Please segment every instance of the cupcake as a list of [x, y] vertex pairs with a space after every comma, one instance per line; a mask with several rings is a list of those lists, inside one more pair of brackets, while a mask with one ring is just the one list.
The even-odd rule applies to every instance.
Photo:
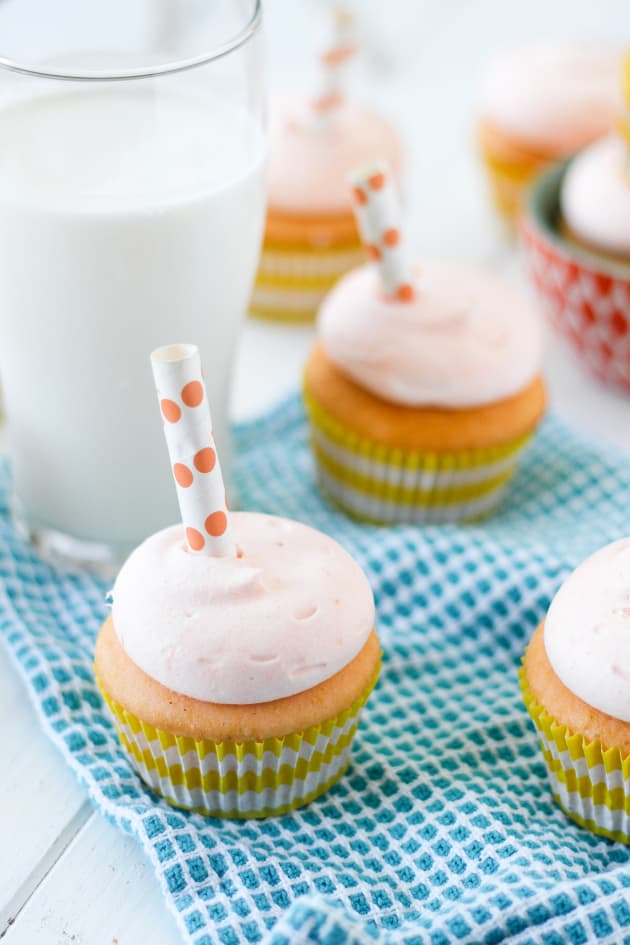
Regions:
[[580, 565], [563, 584], [552, 602], [545, 620], [537, 629], [527, 649], [521, 674], [521, 682], [526, 705], [536, 727], [545, 759], [554, 798], [571, 819], [598, 834], [630, 844], [630, 539], [626, 538], [602, 548]]
[[532, 277], [542, 296], [555, 329], [567, 339], [583, 365], [600, 380], [630, 391], [630, 143], [622, 134], [605, 137], [587, 147], [563, 166], [552, 169], [534, 186], [522, 227], [525, 248]]
[[360, 172], [355, 181], [356, 204], [366, 247], [376, 262], [360, 267], [345, 276], [326, 298], [318, 318], [318, 341], [306, 365], [304, 391], [319, 482], [324, 493], [349, 515], [378, 524], [464, 522], [486, 516], [499, 502], [520, 454], [545, 410], [545, 388], [539, 372], [542, 355], [542, 327], [537, 311], [492, 274], [461, 265], [429, 262], [407, 271], [400, 228], [386, 168], [379, 167]]
[[528, 186], [535, 177], [553, 163], [569, 156], [612, 129], [619, 102], [618, 78], [620, 54], [604, 41], [571, 40], [555, 41], [548, 40], [531, 43], [501, 52], [489, 64], [482, 81], [478, 138], [482, 160], [486, 170], [495, 207], [506, 220], [511, 221], [518, 215]]
[[342, 29], [335, 42], [322, 57], [324, 86], [319, 96], [297, 95], [272, 104], [269, 137], [268, 206], [261, 259], [249, 313], [264, 319], [304, 322], [313, 321], [322, 299], [340, 277], [360, 262], [363, 258], [345, 177], [351, 167], [376, 157], [384, 157], [398, 170], [401, 166], [401, 150], [397, 133], [383, 117], [345, 98], [342, 91], [341, 72], [354, 51]]
[[112, 609], [97, 638], [95, 673], [131, 765], [151, 788], [175, 805], [213, 816], [244, 818], [280, 814], [303, 805], [327, 790], [344, 772], [361, 710], [379, 674], [380, 650], [374, 627], [374, 601], [365, 575], [349, 555], [330, 538], [302, 524], [273, 516], [227, 510], [196, 348], [181, 345], [155, 351], [153, 362], [183, 521], [148, 538], [125, 562], [112, 589]]
[[596, 142], [576, 156], [570, 163], [564, 177], [560, 194], [560, 231], [573, 246], [585, 251], [598, 262], [618, 262], [630, 264], [630, 151], [625, 141], [619, 136], [613, 135]]

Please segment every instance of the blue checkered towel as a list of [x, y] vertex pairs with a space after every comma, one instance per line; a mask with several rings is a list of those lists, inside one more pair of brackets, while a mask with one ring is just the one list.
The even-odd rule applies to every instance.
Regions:
[[[340, 540], [367, 570], [375, 593], [385, 662], [379, 686], [365, 709], [348, 774], [329, 793], [300, 812], [262, 822], [222, 822], [175, 811], [144, 787], [126, 762], [96, 688], [91, 667], [94, 638], [105, 612], [103, 584], [87, 577], [60, 573], [42, 563], [11, 529], [5, 513], [0, 520], [0, 627], [39, 711], [45, 729], [77, 773], [99, 810], [142, 843], [159, 875], [166, 898], [187, 941], [200, 945], [317, 943], [321, 945], [499, 943], [549, 945], [630, 942], [630, 849], [598, 838], [571, 824], [551, 800], [534, 732], [520, 698], [516, 671], [526, 642], [568, 570], [597, 547], [630, 531], [630, 461], [612, 451], [595, 448], [552, 419], [543, 424], [498, 517], [483, 526], [378, 529], [349, 522], [326, 505], [315, 489], [301, 406], [294, 398], [264, 419], [237, 429], [238, 480], [243, 506], [306, 520]], [[0, 479], [6, 509], [7, 471]]]

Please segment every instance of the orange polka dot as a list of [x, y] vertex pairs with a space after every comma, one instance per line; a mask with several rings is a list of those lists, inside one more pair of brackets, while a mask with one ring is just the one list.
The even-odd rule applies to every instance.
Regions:
[[214, 537], [218, 537], [224, 534], [227, 528], [227, 516], [225, 512], [221, 511], [217, 511], [207, 517], [204, 524], [208, 534]]
[[379, 172], [372, 175], [368, 178], [368, 183], [370, 187], [374, 190], [380, 190], [384, 187], [385, 183], [385, 176], [383, 172]]
[[173, 467], [173, 473], [176, 481], [182, 488], [187, 488], [193, 483], [193, 475], [190, 469], [185, 464], [179, 463], [175, 463]]
[[414, 300], [415, 294], [413, 286], [409, 284], [403, 284], [398, 287], [396, 293], [396, 300], [404, 302], [408, 302]]
[[184, 404], [189, 407], [197, 407], [203, 401], [203, 387], [200, 381], [191, 381], [182, 388], [181, 397]]
[[388, 228], [383, 234], [383, 242], [386, 246], [390, 247], [394, 247], [399, 244], [400, 236], [399, 231], [395, 228]]
[[376, 245], [366, 244], [365, 249], [367, 256], [371, 259], [377, 261], [381, 259], [382, 255], [380, 250]]
[[312, 101], [312, 106], [315, 111], [320, 113], [325, 112], [339, 106], [343, 101], [343, 97], [338, 93], [331, 92]]
[[186, 537], [189, 547], [194, 551], [200, 551], [205, 546], [205, 540], [203, 535], [197, 530], [191, 527], [186, 527]]
[[359, 187], [353, 187], [353, 195], [356, 203], [360, 205], [364, 205], [368, 203], [368, 198], [365, 192]]
[[352, 57], [356, 50], [354, 46], [350, 44], [343, 44], [320, 54], [323, 65], [332, 66], [340, 65]]
[[195, 468], [202, 473], [207, 473], [211, 472], [215, 465], [216, 461], [216, 456], [215, 451], [210, 447], [199, 450], [195, 455], [193, 461]]
[[181, 409], [176, 402], [166, 399], [162, 399], [160, 405], [162, 414], [165, 420], [171, 423], [175, 423], [178, 422], [181, 416]]

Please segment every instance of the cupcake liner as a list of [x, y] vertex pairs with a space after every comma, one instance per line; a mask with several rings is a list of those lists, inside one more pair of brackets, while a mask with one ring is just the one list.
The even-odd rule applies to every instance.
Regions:
[[315, 321], [318, 309], [327, 293], [335, 282], [331, 281], [329, 288], [302, 290], [286, 287], [271, 288], [260, 284], [256, 284], [250, 304], [249, 313], [251, 317], [271, 321], [302, 323], [311, 323]]
[[289, 247], [275, 247], [263, 246], [259, 268], [259, 279], [267, 285], [280, 284], [294, 284], [298, 287], [314, 287], [338, 278], [351, 269], [365, 261], [365, 253], [359, 242], [333, 250], [301, 252]]
[[630, 844], [630, 755], [623, 756], [618, 748], [605, 749], [599, 741], [587, 742], [581, 734], [573, 734], [563, 725], [554, 719], [534, 697], [527, 682], [525, 670], [521, 668], [520, 681], [526, 707], [534, 722], [547, 768], [552, 793], [555, 800], [569, 818], [590, 831], [610, 839]]
[[498, 158], [482, 148], [482, 161], [490, 187], [490, 191], [495, 208], [506, 220], [514, 221], [519, 214], [524, 202], [525, 195], [532, 181], [548, 164], [546, 160], [532, 158], [525, 160], [518, 160], [510, 161]]
[[111, 697], [99, 682], [99, 686], [113, 716], [117, 733], [131, 764], [144, 782], [171, 804], [209, 816], [242, 819], [284, 814], [309, 802], [323, 793], [341, 777], [349, 764], [351, 743], [358, 724], [361, 710], [378, 678], [378, 669], [370, 683], [350, 707], [333, 718], [299, 732], [260, 741], [220, 742], [174, 735], [143, 721]]
[[604, 382], [630, 391], [630, 266], [607, 264], [562, 244], [559, 239], [552, 239], [531, 216], [523, 221], [521, 228], [529, 273], [544, 303], [555, 330], [566, 339], [585, 368], [593, 375]]
[[287, 321], [313, 321], [325, 296], [339, 279], [350, 270], [364, 262], [364, 252], [358, 243], [326, 251], [297, 251], [278, 247], [264, 248], [250, 306], [250, 314], [260, 318]]
[[358, 435], [342, 425], [323, 410], [307, 390], [305, 400], [311, 426], [311, 438], [321, 489], [344, 511], [359, 520], [378, 524], [410, 523], [414, 524], [475, 521], [489, 514], [498, 503], [514, 471], [517, 459], [531, 437], [531, 432], [497, 447], [445, 452], [417, 451], [392, 448]]

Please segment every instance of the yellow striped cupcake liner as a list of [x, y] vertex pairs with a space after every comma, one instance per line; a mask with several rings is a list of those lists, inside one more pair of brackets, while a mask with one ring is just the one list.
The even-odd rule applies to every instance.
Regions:
[[515, 469], [517, 459], [531, 437], [530, 433], [497, 447], [447, 452], [416, 451], [392, 448], [358, 435], [342, 425], [321, 408], [309, 391], [305, 389], [305, 402], [311, 428], [311, 441], [316, 461], [319, 482], [323, 492], [338, 506], [353, 518], [373, 524], [427, 524], [475, 521], [490, 514], [499, 501]]
[[[626, 145], [630, 148], [630, 106], [627, 106], [620, 114], [617, 119], [617, 129], [621, 135], [625, 140]], [[627, 170], [628, 161], [625, 165]]]
[[491, 194], [492, 202], [497, 212], [510, 223], [514, 222], [518, 216], [525, 197], [526, 185], [522, 182], [503, 177], [495, 172], [490, 173]]
[[260, 741], [220, 742], [174, 735], [143, 721], [112, 698], [96, 679], [112, 715], [119, 739], [132, 765], [144, 782], [172, 805], [209, 816], [239, 819], [258, 818], [287, 813], [310, 802], [328, 790], [344, 773], [349, 763], [351, 745], [360, 717], [360, 713], [378, 678], [378, 669], [370, 683], [350, 707], [335, 717], [296, 733]]
[[365, 261], [365, 252], [358, 242], [351, 245], [324, 251], [311, 251], [301, 252], [291, 248], [280, 247], [272, 248], [265, 244], [261, 256], [259, 267], [258, 278], [267, 285], [276, 285], [295, 284], [306, 287], [316, 287], [332, 279], [337, 279], [351, 269]]
[[250, 306], [250, 314], [255, 317], [272, 320], [307, 322], [313, 321], [325, 296], [342, 276], [365, 261], [364, 252], [359, 243], [334, 250], [300, 252], [278, 248], [264, 248]]
[[590, 831], [613, 840], [630, 844], [630, 755], [623, 756], [617, 748], [605, 749], [599, 741], [587, 742], [581, 734], [573, 734], [563, 725], [556, 721], [534, 697], [528, 684], [523, 667], [520, 672], [520, 681], [525, 704], [534, 722], [547, 768], [553, 797], [569, 818]]
[[533, 158], [529, 160], [511, 161], [497, 158], [486, 151], [482, 151], [482, 159], [489, 183], [492, 199], [496, 209], [501, 215], [509, 220], [513, 220], [519, 213], [528, 190], [535, 177], [547, 167], [549, 162], [543, 159], [537, 160]]

